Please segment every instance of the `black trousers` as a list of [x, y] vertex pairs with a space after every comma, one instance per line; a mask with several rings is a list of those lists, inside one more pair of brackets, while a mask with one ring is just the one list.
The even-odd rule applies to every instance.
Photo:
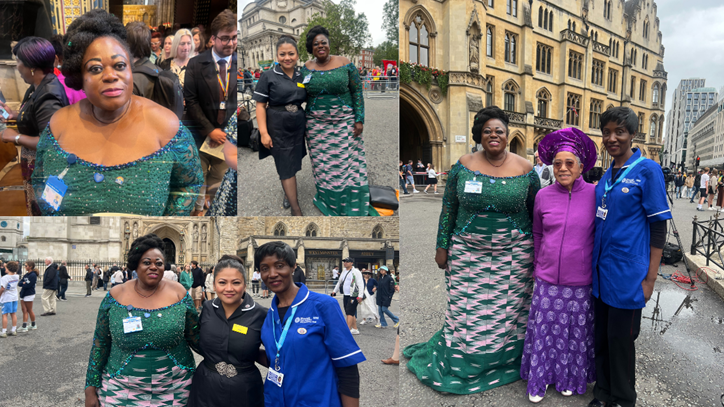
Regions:
[[634, 343], [639, 334], [642, 309], [631, 310], [615, 308], [603, 302], [600, 298], [595, 298], [595, 360], [597, 379], [593, 392], [595, 398], [608, 404], [617, 403], [624, 407], [635, 407], [637, 395], [635, 389], [635, 347]]

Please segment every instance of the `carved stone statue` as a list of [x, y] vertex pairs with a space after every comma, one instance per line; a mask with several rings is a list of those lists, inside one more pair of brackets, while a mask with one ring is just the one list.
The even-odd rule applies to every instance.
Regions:
[[133, 227], [133, 240], [137, 239], [138, 237], [138, 223], [136, 222], [134, 222]]
[[480, 37], [477, 33], [473, 33], [470, 38], [469, 55], [470, 66], [472, 72], [479, 72], [479, 41]]
[[207, 237], [207, 227], [204, 223], [204, 225], [202, 225], [201, 234], [201, 251], [204, 252], [206, 251]]
[[198, 225], [194, 225], [192, 235], [192, 243], [193, 251], [194, 253], [198, 252], [198, 238], [199, 236]]

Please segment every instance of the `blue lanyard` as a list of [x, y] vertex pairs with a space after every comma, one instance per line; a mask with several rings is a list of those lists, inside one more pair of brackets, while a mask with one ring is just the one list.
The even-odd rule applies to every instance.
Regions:
[[278, 341], [277, 342], [275, 331], [275, 327], [276, 323], [272, 324], [274, 340], [275, 340], [276, 348], [275, 370], [278, 371], [280, 370], [279, 361], [280, 351], [285, 341], [287, 334], [295, 315], [298, 306], [293, 306], [292, 309], [291, 315], [289, 315], [285, 324], [284, 328]]
[[641, 156], [630, 165], [628, 167], [617, 179], [611, 186], [610, 179], [606, 181], [605, 186], [605, 190], [604, 194], [602, 198], [602, 208], [605, 209], [606, 207], [606, 197], [608, 192], [613, 189], [613, 187], [622, 181], [626, 176], [637, 164], [645, 159], [645, 157]]

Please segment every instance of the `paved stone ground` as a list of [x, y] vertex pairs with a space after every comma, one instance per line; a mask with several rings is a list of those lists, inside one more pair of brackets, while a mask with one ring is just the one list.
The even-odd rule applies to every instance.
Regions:
[[[637, 341], [637, 376], [638, 406], [720, 406], [719, 398], [724, 392], [724, 302], [709, 288], [702, 283], [698, 291], [688, 292], [659, 276], [652, 299], [644, 310], [640, 335]], [[446, 306], [446, 293], [443, 273], [434, 262], [435, 242], [442, 195], [415, 194], [404, 198], [401, 210], [401, 244], [404, 249], [401, 254], [402, 274], [401, 282], [404, 298], [402, 305], [401, 346], [427, 341], [431, 335], [442, 327]], [[406, 359], [402, 356], [400, 376], [400, 406], [466, 406], [530, 406], [526, 393], [526, 382], [519, 381], [479, 394], [467, 396], [443, 395], [420, 383], [414, 375], [404, 366]], [[715, 212], [696, 212], [695, 205], [683, 200], [674, 200], [674, 216], [685, 248], [689, 249], [692, 232], [691, 220], [695, 214], [709, 216]], [[566, 398], [552, 389], [539, 406], [585, 406], [592, 398], [592, 384], [586, 394]], [[681, 262], [677, 267], [667, 266], [662, 268], [661, 274], [670, 274], [677, 270], [686, 271]]]
[[[396, 168], [398, 167], [398, 129], [397, 125], [399, 114], [397, 97], [388, 99], [365, 99], [365, 122], [363, 135], [368, 169], [368, 180], [371, 185], [389, 186], [396, 188], [398, 184]], [[269, 157], [263, 160], [258, 160], [258, 153], [243, 147], [238, 152], [239, 193], [238, 216], [281, 216], [290, 215], [291, 211], [281, 208], [284, 194], [276, 169], [273, 158]], [[297, 175], [298, 198], [304, 216], [318, 216], [322, 214], [311, 201], [316, 192], [310, 159], [308, 155], [302, 161], [302, 169]]]
[[[84, 405], [84, 392], [86, 372], [98, 308], [105, 292], [94, 291], [92, 297], [86, 299], [84, 286], [72, 284], [67, 293], [68, 302], [58, 302], [58, 315], [47, 317], [38, 316], [43, 312], [40, 297], [34, 302], [34, 310], [37, 316], [38, 330], [5, 339], [0, 338], [0, 406], [17, 407], [67, 407]], [[354, 336], [368, 361], [359, 364], [361, 383], [361, 406], [383, 406], [397, 405], [398, 367], [384, 365], [379, 361], [391, 356], [394, 349], [396, 329], [377, 329], [369, 325], [360, 325], [361, 334]], [[399, 294], [395, 295], [390, 310], [399, 316]], [[258, 299], [259, 304], [269, 307], [271, 299]], [[197, 364], [203, 359], [195, 354]], [[261, 374], [266, 375], [263, 367]]]

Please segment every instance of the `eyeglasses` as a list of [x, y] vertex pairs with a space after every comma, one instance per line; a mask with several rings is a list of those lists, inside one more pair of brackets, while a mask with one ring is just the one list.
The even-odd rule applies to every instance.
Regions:
[[565, 163], [566, 169], [567, 167], [570, 171], [571, 170], [578, 164], [575, 160], [571, 159], [567, 159], [565, 160], [554, 160], [553, 165], [555, 169], [561, 169]]
[[237, 42], [238, 36], [229, 37], [223, 36], [225, 37], [216, 37], [217, 39], [221, 41], [222, 44], [227, 44], [231, 41]]

